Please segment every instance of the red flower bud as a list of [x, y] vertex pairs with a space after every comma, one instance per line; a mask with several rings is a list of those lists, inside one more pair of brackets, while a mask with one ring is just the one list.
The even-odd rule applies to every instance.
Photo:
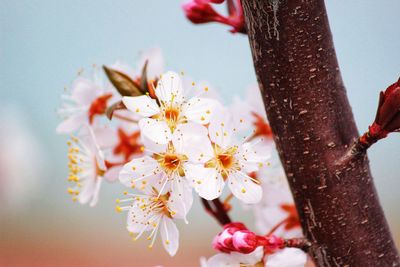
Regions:
[[234, 33], [239, 32], [246, 33], [245, 28], [243, 12], [240, 0], [236, 0], [236, 2], [233, 0], [227, 0], [228, 16], [224, 16], [215, 11], [211, 4], [220, 4], [224, 2], [224, 0], [191, 0], [183, 4], [182, 7], [184, 11], [186, 16], [192, 23], [199, 24], [203, 23], [216, 22], [228, 25], [232, 27], [231, 32]]
[[183, 4], [182, 7], [186, 15], [186, 16], [191, 22], [196, 24], [212, 22], [222, 22], [222, 23], [226, 22], [226, 18], [225, 18], [215, 11], [211, 5], [208, 0], [192, 0], [188, 2]]
[[385, 91], [380, 93], [380, 98], [377, 112], [375, 120], [375, 124], [380, 127], [383, 131], [388, 133], [391, 132], [400, 131], [400, 78], [397, 82], [388, 87]]
[[252, 232], [247, 230], [241, 230], [235, 232], [232, 237], [232, 244], [236, 251], [241, 253], [246, 254], [253, 252], [259, 245], [258, 244], [258, 236]]
[[376, 115], [375, 120], [372, 125], [369, 126], [368, 132], [361, 136], [359, 141], [364, 150], [380, 139], [385, 138], [389, 133], [394, 132], [400, 132], [400, 78], [397, 82], [389, 86], [385, 91], [380, 93], [379, 103]]
[[234, 234], [238, 231], [245, 230], [247, 230], [246, 226], [243, 224], [239, 222], [235, 222], [224, 225], [224, 230], [215, 237], [213, 241], [213, 245], [214, 249], [224, 252], [228, 253], [234, 251], [236, 251], [234, 245], [233, 247], [233, 242], [232, 238]]

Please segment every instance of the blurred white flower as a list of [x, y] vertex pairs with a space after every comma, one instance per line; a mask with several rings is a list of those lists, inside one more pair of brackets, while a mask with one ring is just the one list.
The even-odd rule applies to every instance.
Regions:
[[98, 202], [100, 187], [106, 171], [106, 167], [104, 159], [104, 155], [100, 148], [97, 140], [92, 129], [88, 127], [88, 132], [78, 138], [76, 137], [71, 137], [71, 139], [68, 143], [68, 154], [69, 164], [68, 162], [69, 172], [68, 181], [73, 183], [73, 187], [68, 187], [68, 192], [72, 197], [72, 201], [78, 201], [82, 204], [89, 203], [90, 206], [95, 206]]
[[157, 100], [147, 95], [132, 97], [123, 97], [123, 102], [127, 108], [136, 114], [142, 117], [139, 122], [139, 126], [143, 135], [155, 142], [161, 144], [165, 144], [171, 140], [173, 132], [180, 123], [193, 122], [205, 125], [208, 123], [214, 106], [216, 101], [211, 99], [201, 98], [196, 96], [186, 100], [185, 93], [179, 75], [173, 72], [166, 72], [160, 79], [155, 90], [155, 95], [157, 96]]
[[32, 130], [28, 126], [27, 120], [21, 110], [16, 107], [2, 105], [0, 109], [0, 209], [8, 212], [22, 210], [27, 202], [33, 197], [37, 187], [44, 173], [44, 156], [42, 147], [34, 135]]
[[58, 113], [63, 119], [56, 129], [57, 133], [66, 134], [72, 133], [78, 130], [85, 125], [92, 124], [96, 116], [105, 114], [107, 104], [113, 96], [112, 92], [104, 86], [100, 76], [95, 72], [93, 80], [79, 76], [73, 83], [70, 94], [63, 94], [62, 97], [63, 102], [58, 110]]

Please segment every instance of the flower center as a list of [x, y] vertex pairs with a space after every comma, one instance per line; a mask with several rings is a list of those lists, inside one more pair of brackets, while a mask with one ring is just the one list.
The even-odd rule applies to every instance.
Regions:
[[169, 108], [168, 108], [164, 111], [164, 115], [167, 120], [172, 121], [177, 121], [179, 117], [180, 112], [179, 111], [177, 108], [171, 107]]
[[216, 168], [220, 173], [224, 179], [225, 181], [228, 177], [228, 175], [230, 171], [235, 170], [239, 170], [240, 168], [237, 160], [235, 157], [235, 155], [237, 151], [237, 146], [234, 146], [224, 150], [222, 148], [215, 144], [214, 147], [214, 151], [215, 157], [207, 162], [205, 163], [205, 167], [208, 168]]
[[153, 187], [153, 194], [156, 196], [151, 199], [151, 201], [152, 201], [150, 205], [152, 210], [156, 212], [158, 212], [170, 218], [172, 218], [172, 217], [175, 213], [168, 208], [168, 203], [170, 196], [170, 192], [168, 192], [165, 194], [159, 195], [159, 193], [157, 189]]
[[188, 160], [187, 156], [175, 153], [174, 149], [172, 145], [169, 145], [168, 150], [166, 153], [162, 153], [156, 154], [153, 155], [153, 158], [157, 160], [162, 168], [163, 168], [168, 175], [170, 175], [174, 173], [178, 173], [180, 176], [184, 176], [183, 163]]
[[164, 157], [163, 164], [165, 168], [169, 170], [174, 171], [178, 168], [180, 164], [180, 160], [178, 155], [174, 154], [166, 154]]
[[219, 154], [217, 157], [221, 166], [226, 169], [227, 169], [231, 168], [234, 162], [234, 160], [233, 155], [229, 154]]

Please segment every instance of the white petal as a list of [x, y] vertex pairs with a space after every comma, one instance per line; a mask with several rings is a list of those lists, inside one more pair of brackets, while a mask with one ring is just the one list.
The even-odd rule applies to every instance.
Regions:
[[115, 182], [119, 178], [119, 174], [121, 171], [123, 167], [121, 166], [116, 166], [109, 168], [104, 175], [104, 177], [107, 181], [111, 182]]
[[225, 109], [223, 108], [215, 108], [212, 116], [210, 120], [209, 130], [210, 140], [217, 144], [223, 148], [227, 148], [232, 144], [233, 126], [231, 114]]
[[217, 254], [208, 259], [206, 267], [239, 267], [241, 266], [240, 262], [239, 262], [229, 254], [225, 253], [219, 253], [221, 254]]
[[164, 74], [163, 74], [161, 78], [158, 82], [155, 92], [156, 95], [159, 100], [165, 103], [179, 103], [183, 101], [183, 92], [182, 83], [180, 78], [178, 74], [174, 72], [168, 72]]
[[305, 266], [307, 260], [307, 256], [306, 255], [302, 250], [294, 248], [285, 248], [267, 257], [266, 262], [266, 267], [301, 267]]
[[172, 257], [173, 256], [175, 255], [178, 249], [179, 245], [179, 232], [175, 224], [172, 219], [168, 218], [164, 215], [160, 226], [160, 232], [164, 247]]
[[261, 200], [262, 196], [262, 189], [260, 185], [253, 182], [249, 176], [241, 172], [234, 172], [229, 175], [228, 181], [228, 185], [231, 191], [234, 195], [236, 197], [242, 201], [247, 204], [253, 204], [257, 203]]
[[188, 213], [192, 206], [193, 202], [192, 188], [190, 188], [186, 180], [185, 180], [181, 179], [174, 179], [171, 192], [172, 192], [168, 202], [168, 207], [175, 213], [174, 218], [183, 219], [187, 222], [186, 217]]
[[99, 197], [100, 189], [102, 181], [102, 180], [99, 176], [96, 180], [93, 194], [92, 199], [89, 205], [92, 207], [96, 205], [98, 201]]
[[56, 131], [57, 133], [62, 134], [68, 134], [76, 131], [82, 126], [88, 122], [88, 121], [87, 117], [85, 113], [81, 113], [76, 115], [71, 116], [64, 120], [57, 126]]
[[98, 178], [93, 174], [86, 179], [82, 181], [82, 190], [79, 195], [78, 198], [78, 199], [81, 204], [85, 204], [89, 202], [92, 198], [95, 193], [96, 187], [96, 180], [101, 178]]
[[73, 82], [72, 87], [72, 91], [71, 98], [76, 102], [82, 105], [90, 105], [94, 99], [95, 99], [100, 95], [102, 91], [101, 88], [92, 81], [88, 79], [81, 77], [79, 77]]
[[154, 213], [151, 212], [150, 213], [148, 209], [140, 208], [144, 206], [144, 205], [149, 206], [149, 202], [145, 199], [142, 200], [145, 202], [134, 202], [128, 212], [127, 221], [127, 228], [129, 232], [135, 233], [139, 233], [143, 231], [148, 231], [153, 230], [153, 225], [150, 225], [146, 224], [152, 217], [152, 222], [153, 222], [157, 223], [160, 219], [160, 215], [154, 217]]
[[183, 110], [182, 112], [184, 116], [186, 116], [189, 121], [191, 121], [202, 124], [208, 124], [212, 115], [214, 111], [214, 106], [216, 105], [216, 101], [211, 99], [195, 97], [192, 97], [188, 102], [184, 104], [182, 108]]
[[[132, 187], [132, 185], [137, 186], [140, 190], [140, 186], [147, 183], [149, 179], [157, 175], [160, 171], [158, 162], [152, 158], [148, 156], [143, 157], [134, 159], [128, 163], [124, 165], [124, 166], [119, 175], [119, 179], [121, 183], [128, 187]], [[135, 180], [139, 180], [136, 183]]]
[[109, 67], [114, 70], [121, 72], [125, 74], [133, 80], [135, 80], [136, 76], [137, 76], [135, 70], [128, 64], [122, 61], [120, 61], [118, 60], [110, 66]]
[[147, 75], [149, 79], [154, 79], [162, 74], [164, 69], [164, 58], [161, 50], [159, 47], [155, 47], [146, 50], [142, 52], [139, 61], [138, 59], [137, 70], [139, 72], [141, 72], [146, 60], [148, 61], [147, 71]]
[[183, 154], [187, 156], [191, 162], [201, 162], [203, 163], [210, 159], [213, 155], [213, 149], [210, 141], [208, 137], [208, 133], [207, 129], [203, 126], [199, 124], [193, 123], [188, 123], [179, 125], [174, 132], [172, 140], [174, 147], [178, 153]]
[[141, 133], [154, 142], [158, 144], [165, 144], [172, 139], [172, 134], [170, 129], [165, 121], [160, 121], [155, 119], [151, 119], [145, 118], [146, 119], [141, 119], [139, 122], [139, 126], [141, 130]]
[[235, 259], [238, 262], [248, 265], [254, 265], [262, 261], [262, 259], [264, 255], [264, 251], [262, 246], [259, 246], [252, 252], [248, 254], [244, 254], [236, 252], [232, 252], [231, 255], [231, 257]]
[[143, 117], [150, 117], [160, 112], [160, 109], [155, 100], [146, 95], [142, 95], [142, 96], [131, 97], [127, 97], [127, 96], [123, 97], [122, 100], [125, 106], [131, 111]]
[[209, 200], [213, 200], [221, 195], [225, 184], [223, 178], [220, 176], [215, 168], [206, 168], [201, 164], [185, 164], [185, 172], [186, 176], [189, 181], [194, 187], [197, 193], [203, 198]]

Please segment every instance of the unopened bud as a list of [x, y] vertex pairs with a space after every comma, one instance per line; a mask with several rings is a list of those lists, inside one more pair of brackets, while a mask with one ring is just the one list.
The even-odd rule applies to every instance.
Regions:
[[241, 253], [246, 254], [253, 252], [258, 246], [258, 236], [254, 233], [250, 231], [246, 230], [241, 230], [235, 232], [232, 237], [232, 244], [236, 251]]

